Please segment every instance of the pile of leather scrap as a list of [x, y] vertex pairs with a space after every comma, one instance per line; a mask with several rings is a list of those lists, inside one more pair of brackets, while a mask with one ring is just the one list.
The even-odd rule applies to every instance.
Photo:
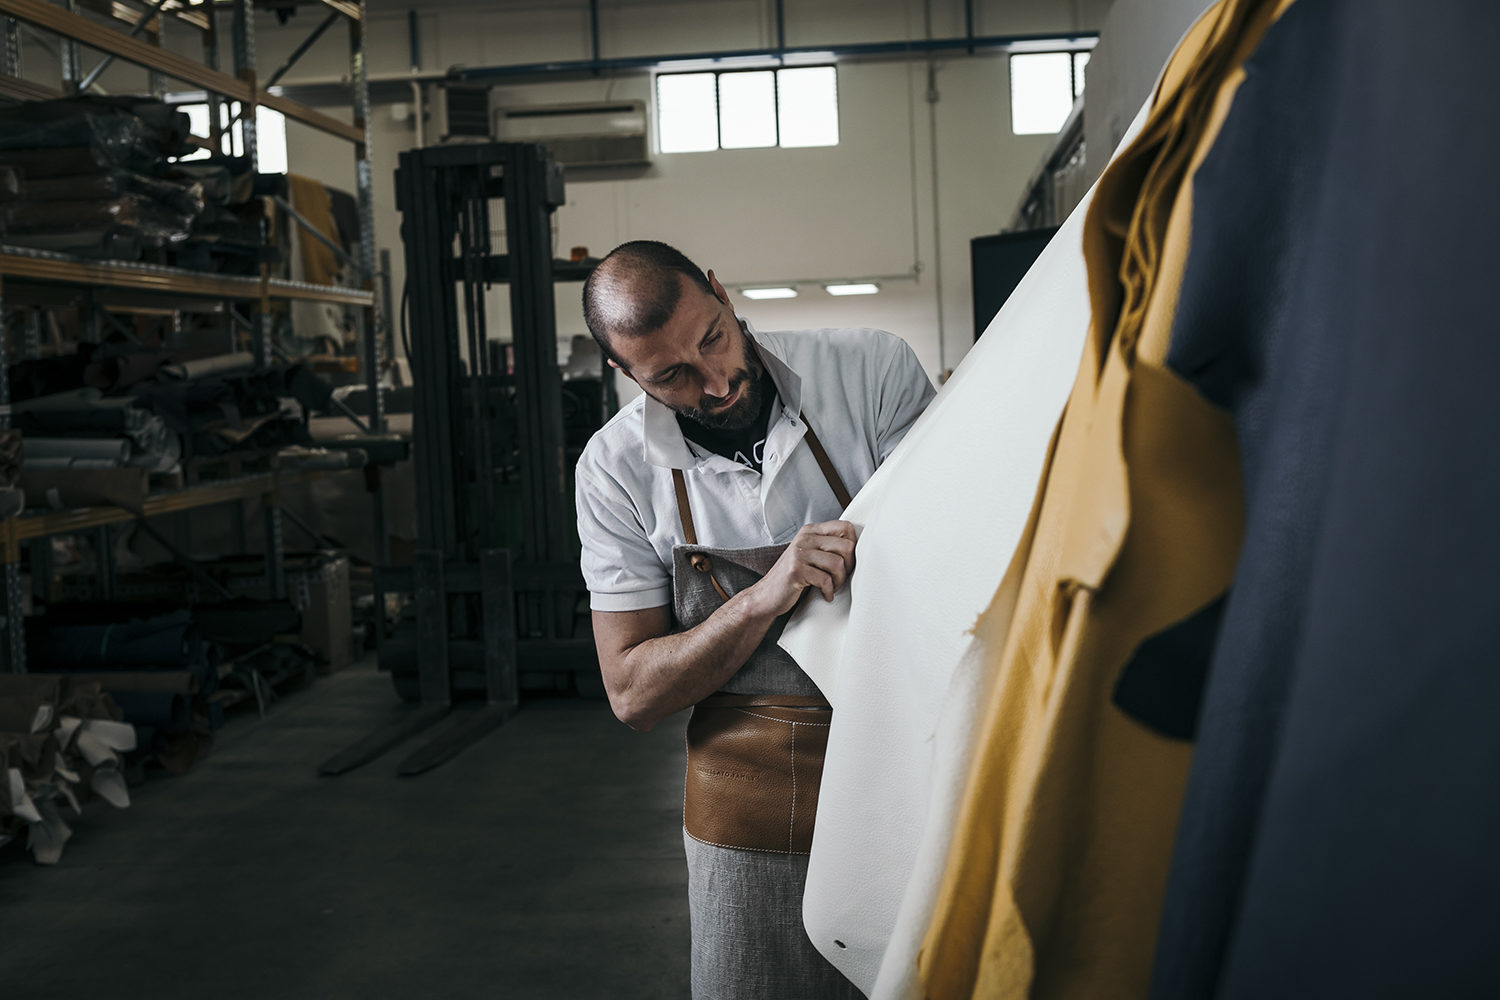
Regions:
[[241, 353], [164, 366], [156, 379], [133, 387], [135, 403], [161, 417], [172, 431], [183, 436], [186, 455], [211, 456], [237, 451], [276, 449], [291, 445], [312, 445], [303, 411], [327, 405], [332, 387], [303, 364], [256, 370], [252, 355]]
[[0, 110], [0, 237], [11, 244], [94, 257], [135, 260], [148, 248], [157, 248], [185, 240], [205, 205], [203, 187], [191, 177], [171, 177], [167, 158], [188, 152], [188, 116], [159, 101], [145, 98], [82, 96], [21, 104]]
[[20, 462], [23, 473], [43, 470], [137, 468], [155, 473], [175, 469], [181, 457], [182, 443], [161, 418], [132, 404], [130, 397], [105, 397], [98, 388], [86, 387], [18, 402], [12, 424], [25, 435], [24, 459]]
[[[144, 473], [175, 472], [184, 458], [313, 446], [304, 413], [326, 405], [332, 392], [328, 383], [301, 364], [256, 370], [253, 355], [242, 353], [187, 359], [177, 352], [110, 343], [81, 343], [72, 355], [21, 362], [9, 368], [13, 426], [25, 433], [25, 457], [21, 464], [22, 487], [29, 489], [33, 504], [69, 507], [118, 502], [145, 489]], [[115, 483], [111, 477], [119, 470], [134, 471], [129, 483]]]
[[183, 268], [232, 275], [256, 275], [262, 262], [273, 265], [273, 275], [285, 276], [284, 254], [273, 245], [267, 245], [263, 233], [266, 211], [260, 187], [265, 176], [257, 174], [249, 157], [213, 155], [206, 158], [177, 163], [171, 169], [171, 176], [189, 179], [202, 186], [205, 204], [202, 212], [195, 216], [186, 238], [168, 248], [166, 262]]
[[135, 729], [120, 721], [120, 709], [98, 684], [65, 677], [0, 674], [0, 845], [26, 832], [29, 848], [38, 864], [56, 864], [72, 832], [63, 818], [65, 807], [80, 814], [83, 803], [96, 796], [119, 809], [131, 803], [121, 768], [123, 754], [135, 747]]

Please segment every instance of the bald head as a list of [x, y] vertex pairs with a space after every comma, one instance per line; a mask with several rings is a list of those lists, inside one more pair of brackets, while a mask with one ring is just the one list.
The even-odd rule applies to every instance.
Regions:
[[716, 294], [703, 270], [678, 250], [662, 242], [642, 240], [625, 243], [610, 252], [595, 269], [584, 284], [583, 308], [586, 324], [608, 359], [620, 362], [611, 345], [611, 338], [631, 338], [644, 336], [661, 328], [672, 318], [685, 288], [696, 288], [711, 296]]

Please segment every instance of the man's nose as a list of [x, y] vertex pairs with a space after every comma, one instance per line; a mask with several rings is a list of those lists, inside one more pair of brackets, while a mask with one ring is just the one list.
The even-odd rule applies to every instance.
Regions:
[[708, 395], [721, 399], [727, 397], [730, 393], [730, 380], [729, 373], [721, 371], [712, 371], [705, 374], [704, 392]]

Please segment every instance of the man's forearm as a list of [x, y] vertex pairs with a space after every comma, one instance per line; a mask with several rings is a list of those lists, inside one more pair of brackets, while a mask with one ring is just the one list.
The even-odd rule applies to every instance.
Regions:
[[618, 716], [634, 729], [646, 731], [664, 718], [694, 704], [716, 691], [747, 661], [766, 634], [775, 617], [758, 607], [750, 590], [735, 595], [700, 624], [683, 632], [646, 640], [627, 650], [622, 659], [628, 682], [612, 699]]

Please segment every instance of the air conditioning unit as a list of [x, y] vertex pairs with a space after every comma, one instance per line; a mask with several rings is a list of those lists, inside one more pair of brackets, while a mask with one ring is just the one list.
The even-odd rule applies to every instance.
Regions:
[[497, 109], [494, 116], [494, 138], [499, 141], [534, 142], [546, 146], [553, 160], [567, 167], [621, 167], [650, 164], [649, 139], [645, 106], [641, 101], [617, 101], [582, 104], [565, 104]]
[[461, 142], [491, 142], [490, 121], [490, 87], [445, 83], [439, 87], [439, 99], [436, 103], [436, 134], [440, 143]]

